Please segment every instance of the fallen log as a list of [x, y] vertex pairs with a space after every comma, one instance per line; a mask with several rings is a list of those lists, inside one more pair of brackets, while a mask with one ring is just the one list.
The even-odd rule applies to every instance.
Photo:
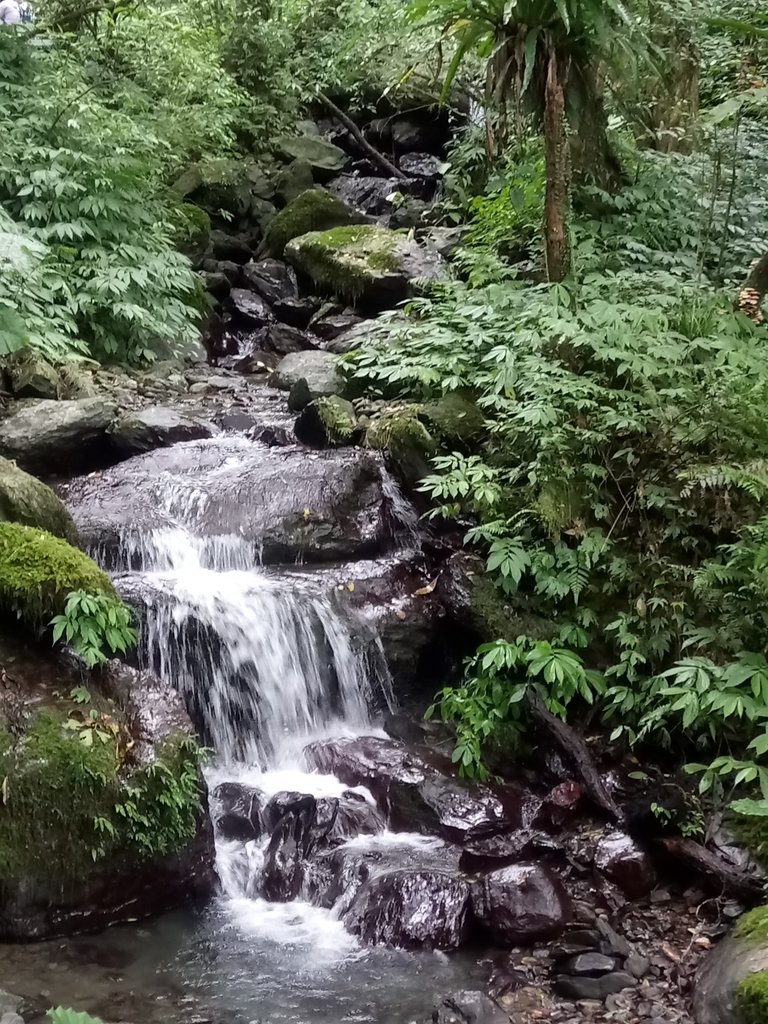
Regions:
[[577, 775], [587, 795], [594, 805], [614, 821], [621, 821], [624, 816], [605, 786], [598, 770], [584, 740], [569, 726], [550, 712], [539, 695], [529, 688], [525, 699], [528, 711], [537, 727], [550, 739], [561, 752]]
[[652, 844], [651, 851], [658, 856], [664, 866], [668, 868], [680, 867], [689, 875], [693, 872], [700, 877], [710, 891], [751, 904], [761, 901], [764, 897], [764, 883], [755, 875], [730, 863], [714, 852], [692, 839], [679, 836], [658, 838]]
[[321, 91], [318, 91], [318, 97], [324, 105], [333, 115], [349, 132], [369, 157], [391, 176], [403, 180], [408, 180], [408, 176], [393, 164], [367, 141], [358, 127], [335, 103]]

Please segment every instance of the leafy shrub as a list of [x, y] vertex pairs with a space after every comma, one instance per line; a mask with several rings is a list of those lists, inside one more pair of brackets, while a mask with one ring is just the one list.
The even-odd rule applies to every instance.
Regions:
[[137, 635], [131, 624], [133, 614], [123, 603], [104, 594], [90, 594], [81, 590], [68, 593], [63, 613], [51, 620], [54, 643], [63, 638], [90, 668], [107, 660], [107, 650], [114, 654], [123, 653], [137, 642]]
[[48, 1011], [47, 1015], [52, 1024], [103, 1024], [100, 1018], [96, 1018], [84, 1012], [77, 1012], [71, 1009], [66, 1009], [62, 1007], [58, 1007]]

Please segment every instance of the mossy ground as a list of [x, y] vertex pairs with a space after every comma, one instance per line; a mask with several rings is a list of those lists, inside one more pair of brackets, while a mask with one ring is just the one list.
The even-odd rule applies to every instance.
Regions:
[[13, 612], [29, 626], [36, 627], [47, 625], [54, 616], [62, 611], [67, 595], [73, 591], [104, 594], [117, 600], [117, 595], [107, 575], [85, 554], [66, 542], [44, 531], [9, 522], [0, 522], [0, 610]]
[[195, 834], [199, 800], [198, 783], [199, 753], [196, 744], [186, 735], [168, 740], [152, 765], [130, 769], [126, 724], [115, 706], [102, 702], [98, 709], [98, 730], [88, 727], [90, 708], [82, 714], [62, 701], [58, 707], [39, 711], [20, 729], [18, 723], [0, 728], [0, 884], [35, 882], [65, 886], [74, 883], [103, 858], [114, 857], [134, 863], [151, 854], [164, 855], [184, 848]]
[[762, 906], [749, 911], [740, 918], [733, 932], [735, 937], [753, 939], [757, 941], [768, 941], [768, 906]]
[[287, 244], [294, 239], [312, 232], [323, 232], [346, 225], [358, 223], [362, 217], [330, 193], [317, 189], [310, 189], [298, 196], [276, 215], [269, 225], [263, 245], [270, 256], [281, 257]]
[[403, 236], [390, 230], [367, 225], [351, 225], [324, 231], [314, 231], [294, 239], [290, 247], [290, 256], [295, 265], [310, 277], [316, 285], [353, 303], [361, 298], [376, 280], [380, 280], [383, 275], [397, 271], [399, 267], [397, 247]]
[[759, 971], [744, 978], [736, 987], [734, 995], [735, 1004], [744, 1024], [768, 1024], [768, 971]]

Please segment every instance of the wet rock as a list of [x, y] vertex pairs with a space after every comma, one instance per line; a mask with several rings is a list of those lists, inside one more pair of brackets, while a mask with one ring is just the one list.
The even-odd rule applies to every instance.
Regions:
[[231, 288], [231, 284], [227, 276], [221, 272], [201, 272], [201, 277], [204, 288], [217, 299], [222, 300], [228, 296]]
[[382, 325], [376, 320], [362, 320], [325, 344], [325, 350], [340, 354], [355, 350], [370, 342], [383, 340], [386, 336], [386, 331], [382, 329]]
[[284, 205], [288, 205], [304, 192], [313, 188], [315, 183], [312, 166], [305, 160], [297, 159], [292, 161], [280, 170], [275, 178], [276, 194]]
[[561, 995], [574, 1000], [603, 1000], [610, 995], [636, 986], [638, 982], [635, 978], [623, 971], [618, 971], [598, 978], [592, 977], [579, 977], [562, 975], [555, 978], [555, 990]]
[[294, 299], [290, 298], [277, 300], [273, 306], [273, 313], [280, 321], [303, 330], [307, 327], [312, 317], [320, 306], [320, 300], [313, 297]]
[[110, 402], [97, 397], [65, 401], [43, 400], [17, 405], [10, 414], [0, 421], [0, 455], [16, 462], [21, 468], [43, 475], [56, 475], [64, 469], [93, 468], [107, 460], [108, 444], [107, 429], [115, 417], [116, 407]]
[[226, 278], [231, 286], [237, 286], [241, 285], [243, 278], [243, 266], [232, 261], [225, 260], [213, 261], [212, 266], [203, 268], [211, 272], [223, 274]]
[[77, 532], [69, 512], [55, 493], [46, 485], [21, 469], [13, 462], [0, 457], [0, 520], [14, 522], [44, 530], [73, 544], [77, 544]]
[[[257, 349], [250, 352], [246, 355], [231, 357], [219, 360], [219, 365], [225, 368], [234, 370], [240, 373], [248, 375], [264, 375], [272, 373], [278, 366], [282, 356], [276, 352]], [[229, 428], [224, 425], [224, 429], [238, 429], [234, 427]]]
[[[98, 478], [79, 477], [62, 489], [84, 543], [100, 549], [107, 564], [123, 565], [131, 538], [140, 546], [148, 529], [174, 525], [174, 503], [188, 509], [191, 530], [203, 536], [234, 534], [261, 546], [264, 563], [350, 559], [374, 553], [391, 542], [395, 509], [384, 493], [384, 467], [376, 455], [349, 449], [313, 453], [304, 448], [268, 448], [243, 437], [222, 436], [207, 441], [189, 442], [138, 456], [106, 471]], [[268, 419], [261, 425], [275, 429], [284, 426]]]
[[355, 175], [341, 175], [329, 184], [329, 191], [349, 205], [372, 217], [391, 214], [394, 208], [394, 197], [402, 192], [404, 185], [398, 178], [383, 178], [379, 176], [366, 177]]
[[342, 170], [348, 159], [346, 153], [340, 148], [320, 137], [315, 135], [307, 135], [292, 137], [280, 137], [274, 140], [273, 147], [282, 156], [290, 160], [300, 160], [310, 165], [314, 174], [321, 180], [327, 180], [333, 177]]
[[298, 417], [294, 428], [296, 436], [302, 443], [315, 448], [335, 447], [351, 444], [357, 432], [357, 420], [354, 409], [351, 403], [335, 395], [317, 399], [307, 404]]
[[476, 991], [460, 991], [444, 999], [434, 1010], [432, 1016], [432, 1024], [509, 1024], [510, 1018], [495, 1002], [482, 992]]
[[638, 898], [648, 894], [655, 884], [656, 878], [654, 869], [649, 857], [628, 835], [620, 832], [611, 832], [601, 838], [596, 848], [594, 864], [597, 869], [616, 885], [630, 898]]
[[301, 889], [304, 875], [304, 862], [311, 843], [311, 829], [315, 813], [314, 798], [308, 797], [309, 803], [300, 811], [287, 813], [281, 818], [273, 832], [266, 854], [262, 874], [262, 891], [265, 898], [273, 902], [288, 902], [296, 899]]
[[110, 427], [108, 433], [112, 446], [119, 457], [124, 458], [181, 442], [212, 437], [217, 433], [217, 429], [210, 423], [184, 416], [169, 407], [159, 406], [151, 406], [122, 415]]
[[284, 355], [309, 350], [313, 347], [307, 335], [301, 330], [283, 323], [276, 323], [269, 326], [266, 338], [266, 343], [279, 354]]
[[524, 858], [530, 846], [530, 834], [526, 831], [517, 831], [508, 835], [496, 836], [467, 843], [462, 850], [460, 865], [461, 869], [469, 873], [492, 871], [509, 865]]
[[310, 824], [314, 821], [314, 817], [316, 806], [316, 800], [313, 796], [296, 792], [283, 791], [276, 794], [270, 799], [265, 808], [263, 817], [267, 830], [272, 831], [284, 816], [291, 813], [297, 816], [305, 815]]
[[362, 835], [375, 835], [384, 831], [386, 827], [385, 820], [375, 807], [362, 795], [352, 792], [345, 792], [338, 801], [337, 812], [332, 826], [325, 837], [328, 842], [343, 842]]
[[569, 974], [597, 977], [607, 974], [615, 970], [617, 966], [617, 960], [597, 952], [584, 952], [567, 959], [559, 964], [559, 970]]
[[265, 300], [255, 292], [239, 288], [233, 288], [230, 295], [230, 301], [236, 313], [250, 325], [262, 326], [268, 324], [272, 318], [271, 312]]
[[212, 794], [213, 815], [217, 833], [224, 838], [245, 842], [259, 838], [264, 830], [264, 818], [263, 811], [266, 801], [263, 793], [252, 787], [236, 782], [225, 782], [216, 787]]
[[624, 957], [628, 957], [632, 952], [632, 948], [626, 938], [618, 933], [604, 917], [597, 917], [595, 924], [597, 929], [601, 937], [601, 944], [603, 952]]
[[566, 780], [553, 787], [541, 803], [533, 822], [534, 826], [546, 829], [558, 830], [577, 814], [583, 795], [583, 790], [579, 783], [572, 780]]
[[472, 887], [472, 904], [476, 919], [497, 944], [508, 946], [531, 943], [539, 940], [555, 938], [561, 933], [571, 914], [570, 901], [558, 877], [550, 870], [534, 864], [517, 864], [493, 872], [479, 879]]
[[[768, 992], [768, 911], [763, 906], [745, 916], [733, 932], [710, 952], [701, 963], [696, 974], [693, 1001], [693, 1013], [696, 1024], [756, 1024], [764, 1018], [756, 1012], [750, 1020], [742, 1014], [739, 999], [745, 979], [753, 979], [751, 984], [759, 987], [760, 992]], [[762, 996], [764, 1013], [767, 996]]]
[[314, 334], [325, 341], [332, 341], [359, 324], [363, 322], [361, 318], [353, 314], [342, 313], [340, 314], [330, 314], [311, 321], [310, 326]]
[[435, 130], [438, 125], [431, 125], [407, 116], [401, 116], [394, 119], [391, 124], [391, 139], [393, 144], [399, 151], [404, 153], [430, 151], [435, 143]]
[[438, 281], [446, 279], [446, 270], [442, 259], [435, 251], [422, 248], [413, 239], [388, 229], [370, 226], [354, 226], [322, 232], [312, 232], [293, 239], [285, 247], [286, 258], [299, 270], [310, 278], [319, 289], [332, 293], [361, 307], [378, 310], [388, 308], [414, 293], [417, 281]]
[[384, 944], [403, 948], [458, 949], [468, 936], [469, 886], [465, 880], [451, 875], [435, 872], [392, 871], [374, 877], [363, 885], [344, 918], [345, 927], [369, 944]]
[[62, 396], [63, 381], [60, 374], [43, 356], [31, 349], [24, 349], [7, 357], [3, 368], [7, 386], [14, 396], [19, 399], [29, 398], [56, 399]]
[[292, 268], [280, 260], [272, 259], [264, 259], [257, 262], [250, 262], [243, 267], [243, 274], [250, 287], [271, 305], [281, 300], [298, 300], [298, 287], [295, 273]]
[[513, 826], [499, 800], [485, 787], [447, 776], [425, 762], [421, 757], [394, 741], [374, 736], [324, 741], [311, 744], [304, 750], [308, 763], [322, 772], [335, 775], [348, 786], [364, 786], [371, 791], [393, 828], [441, 835], [453, 842], [509, 830]]
[[252, 255], [252, 251], [249, 244], [235, 235], [223, 231], [215, 230], [210, 233], [210, 243], [213, 254], [217, 260], [228, 261], [241, 265], [248, 263]]
[[339, 372], [339, 362], [335, 355], [322, 351], [312, 350], [287, 354], [270, 379], [270, 385], [279, 389], [289, 391], [300, 381], [305, 381], [308, 397], [306, 404], [316, 398], [342, 393], [344, 386], [344, 382]]
[[441, 176], [439, 159], [431, 154], [414, 152], [405, 154], [400, 158], [399, 165], [401, 170], [408, 175], [423, 178], [434, 182]]

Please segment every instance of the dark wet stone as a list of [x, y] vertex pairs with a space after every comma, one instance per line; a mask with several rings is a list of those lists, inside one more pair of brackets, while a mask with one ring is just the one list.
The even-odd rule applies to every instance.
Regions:
[[320, 300], [312, 297], [294, 299], [292, 298], [280, 299], [273, 304], [273, 312], [277, 319], [291, 326], [304, 330], [308, 325], [310, 320], [320, 306]]
[[655, 885], [656, 878], [655, 871], [648, 855], [626, 834], [619, 832], [612, 832], [603, 836], [598, 843], [594, 861], [595, 867], [630, 898], [638, 898], [648, 894]]
[[618, 971], [598, 978], [560, 975], [555, 978], [555, 989], [559, 994], [571, 999], [578, 1000], [582, 999], [603, 1000], [609, 995], [637, 986], [637, 980], [626, 972]]
[[384, 944], [403, 948], [456, 949], [464, 943], [468, 935], [469, 886], [466, 881], [453, 875], [435, 872], [392, 871], [372, 878], [362, 886], [344, 918], [345, 927], [369, 944]]
[[351, 403], [335, 395], [309, 402], [302, 410], [297, 418], [294, 429], [296, 436], [301, 443], [313, 448], [337, 447], [351, 444], [362, 435], [358, 426], [355, 411]]
[[517, 864], [493, 872], [479, 879], [472, 887], [472, 903], [476, 919], [496, 943], [507, 946], [532, 943], [539, 940], [555, 938], [560, 934], [571, 915], [570, 900], [560, 880], [551, 870], [535, 864]]
[[536, 827], [547, 829], [558, 830], [576, 815], [580, 806], [583, 794], [583, 789], [578, 783], [572, 780], [568, 780], [555, 785], [543, 800], [534, 818], [533, 823]]
[[373, 835], [383, 832], [387, 826], [385, 820], [375, 807], [362, 795], [352, 792], [345, 792], [337, 803], [337, 811], [334, 822], [325, 837], [328, 842], [343, 842], [361, 835]]
[[564, 959], [588, 950], [597, 950], [601, 944], [601, 934], [597, 929], [587, 928], [569, 927], [564, 933], [556, 946], [551, 949], [551, 955], [555, 960]]
[[304, 876], [304, 863], [312, 841], [311, 831], [315, 812], [315, 798], [309, 797], [307, 802], [301, 810], [287, 813], [281, 818], [273, 832], [266, 852], [261, 882], [262, 892], [266, 899], [273, 902], [288, 902], [296, 899], [301, 889]]
[[529, 846], [530, 834], [526, 831], [517, 831], [507, 835], [500, 835], [467, 843], [462, 850], [460, 864], [461, 870], [471, 873], [490, 871], [509, 865], [523, 858]]
[[271, 305], [279, 301], [289, 301], [298, 299], [298, 287], [295, 273], [291, 267], [278, 259], [265, 259], [260, 261], [247, 263], [243, 269], [243, 274], [250, 287]]
[[282, 358], [281, 353], [256, 349], [245, 355], [226, 357], [218, 361], [218, 365], [224, 368], [231, 369], [247, 375], [266, 375], [274, 371]]
[[267, 325], [272, 318], [269, 307], [265, 300], [255, 292], [240, 288], [233, 288], [230, 294], [229, 300], [237, 314], [253, 325]]
[[632, 948], [626, 938], [618, 933], [604, 917], [599, 917], [596, 921], [596, 927], [601, 937], [601, 943], [603, 952], [624, 957], [628, 957], [632, 952]]
[[270, 799], [265, 808], [263, 816], [266, 829], [271, 832], [286, 814], [307, 815], [313, 821], [317, 802], [313, 796], [296, 792], [279, 792]]
[[99, 398], [84, 398], [67, 401], [45, 400], [16, 403], [9, 414], [0, 420], [0, 455], [16, 462], [21, 468], [39, 475], [58, 475], [65, 469], [78, 470], [98, 466], [109, 458], [109, 442], [107, 431], [117, 412], [115, 404]]
[[432, 1024], [509, 1024], [510, 1018], [490, 997], [479, 991], [461, 991], [445, 998], [434, 1010], [432, 1016]]
[[362, 318], [353, 314], [331, 314], [312, 321], [310, 325], [312, 332], [325, 341], [332, 341], [352, 328], [363, 322]]
[[317, 742], [305, 748], [305, 755], [309, 763], [323, 772], [333, 774], [348, 786], [366, 786], [388, 816], [390, 825], [396, 829], [437, 834], [457, 842], [509, 830], [512, 826], [499, 800], [487, 788], [445, 775], [396, 741], [374, 737], [361, 737]]
[[569, 958], [559, 964], [558, 969], [568, 974], [592, 976], [598, 977], [614, 971], [617, 966], [618, 961], [614, 958], [609, 957], [597, 952], [584, 952]]
[[400, 169], [405, 173], [411, 176], [423, 178], [432, 181], [436, 181], [440, 176], [440, 162], [437, 157], [427, 153], [408, 153], [401, 157], [399, 163]]
[[205, 289], [216, 298], [221, 300], [225, 298], [229, 295], [231, 286], [229, 279], [223, 272], [203, 272], [201, 276]]
[[369, 216], [378, 216], [391, 213], [393, 209], [393, 203], [390, 197], [402, 191], [402, 183], [396, 178], [382, 178], [378, 176], [367, 177], [356, 175], [341, 175], [327, 186], [331, 192], [350, 206]]
[[171, 408], [163, 406], [151, 406], [124, 414], [111, 424], [108, 431], [112, 446], [118, 455], [124, 458], [181, 442], [212, 437], [218, 431], [211, 423], [182, 415]]
[[275, 323], [270, 326], [267, 333], [267, 344], [277, 353], [284, 355], [311, 349], [313, 346], [310, 340], [302, 330], [283, 323]]
[[228, 261], [238, 264], [245, 264], [251, 259], [252, 251], [250, 245], [242, 239], [238, 237], [223, 231], [213, 230], [210, 235], [210, 243], [212, 251], [216, 259], [222, 261]]
[[264, 830], [263, 810], [266, 800], [263, 793], [256, 789], [236, 782], [226, 782], [219, 785], [212, 793], [212, 801], [213, 815], [217, 833], [224, 838], [246, 842], [260, 837]]

